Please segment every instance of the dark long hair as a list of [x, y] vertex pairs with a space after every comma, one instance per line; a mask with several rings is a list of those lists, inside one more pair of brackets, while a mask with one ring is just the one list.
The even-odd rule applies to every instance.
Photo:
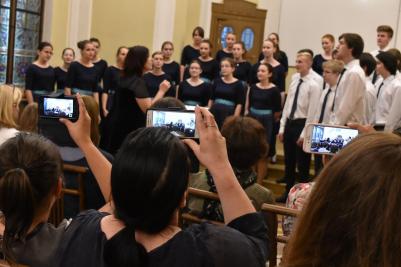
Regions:
[[135, 75], [139, 77], [143, 76], [144, 67], [149, 57], [149, 49], [143, 46], [135, 46], [129, 48], [127, 55], [124, 62], [123, 76], [127, 77]]
[[401, 222], [399, 214], [401, 210], [401, 138], [393, 134], [385, 133], [374, 133], [359, 137], [352, 142], [330, 161], [320, 174], [306, 206], [299, 219], [283, 258], [284, 266], [312, 266], [317, 267], [330, 266], [334, 267], [353, 266], [371, 267], [376, 266], [401, 266], [401, 260], [399, 254], [401, 250]]
[[152, 234], [160, 232], [170, 224], [174, 212], [178, 209], [184, 195], [188, 182], [189, 167], [186, 147], [180, 140], [165, 129], [159, 128], [141, 128], [128, 135], [124, 142], [113, 163], [111, 177], [112, 194], [115, 206], [115, 216], [124, 222], [126, 227], [110, 239], [105, 245], [104, 258], [108, 266], [146, 266], [147, 256], [145, 248], [135, 241], [135, 229]]
[[15, 137], [8, 140], [0, 147], [0, 210], [3, 212], [5, 220], [5, 227], [2, 246], [3, 252], [8, 260], [12, 262], [15, 260], [11, 249], [15, 241], [23, 241], [27, 234], [35, 217], [41, 212], [50, 209], [49, 195], [56, 189], [61, 172], [61, 159], [58, 150], [55, 145], [45, 138], [36, 134], [20, 133]]

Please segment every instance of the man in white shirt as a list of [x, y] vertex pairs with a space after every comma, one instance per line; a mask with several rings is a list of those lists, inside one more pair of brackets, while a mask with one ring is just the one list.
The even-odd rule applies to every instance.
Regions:
[[310, 72], [312, 64], [312, 56], [308, 53], [298, 53], [296, 60], [296, 69], [299, 74], [298, 78], [292, 80], [288, 92], [287, 98], [280, 123], [279, 140], [284, 143], [285, 167], [286, 192], [275, 201], [281, 202], [285, 202], [287, 196], [290, 189], [295, 184], [295, 170], [297, 166], [300, 176], [300, 181], [305, 182], [309, 181], [309, 172], [311, 156], [302, 150], [303, 139], [301, 135], [304, 129], [305, 124], [312, 121], [314, 116], [316, 107], [320, 98], [321, 88], [314, 80]]
[[[390, 48], [390, 43], [392, 39], [393, 35], [393, 30], [390, 26], [386, 25], [381, 25], [377, 27], [377, 38], [376, 38], [378, 49], [375, 50], [371, 52], [372, 56], [376, 57], [380, 52], [388, 51]], [[378, 72], [373, 72], [369, 77], [374, 85], [376, 86], [377, 84], [382, 82], [377, 80], [382, 78], [376, 73]]]
[[364, 108], [366, 88], [365, 81], [365, 74], [362, 68], [360, 67], [358, 58], [360, 57], [363, 51], [364, 45], [363, 39], [358, 34], [352, 33], [344, 33], [339, 38], [339, 43], [337, 47], [338, 52], [337, 55], [337, 59], [341, 60], [346, 64], [343, 72], [339, 79], [340, 79], [336, 92], [336, 96], [334, 102], [334, 115], [331, 119], [331, 123], [335, 125], [345, 125], [348, 123], [354, 123], [365, 124], [365, 115]]
[[[325, 89], [326, 84], [323, 79], [321, 75], [320, 75], [311, 68], [309, 71], [310, 77], [319, 85], [322, 90]], [[312, 50], [310, 49], [302, 49], [297, 52], [298, 54], [303, 53], [307, 53], [311, 55], [312, 59], [313, 59], [314, 54]], [[295, 73], [291, 78], [292, 80], [297, 79], [299, 79], [299, 73]]]
[[377, 101], [375, 117], [376, 117], [375, 122], [377, 130], [383, 129], [388, 117], [390, 109], [392, 105], [393, 99], [397, 90], [401, 90], [401, 82], [397, 79], [395, 79], [395, 75], [397, 70], [397, 59], [391, 53], [387, 52], [381, 52], [376, 56], [377, 60], [376, 72], [383, 77], [383, 80], [379, 86], [378, 84], [376, 98], [377, 96]]
[[374, 57], [369, 53], [363, 53], [359, 59], [361, 68], [364, 70], [366, 79], [365, 80], [366, 89], [365, 98], [365, 120], [369, 125], [374, 125], [375, 121], [375, 117], [377, 97], [377, 91], [369, 78], [370, 75], [375, 71], [376, 67], [376, 61]]
[[401, 90], [397, 90], [395, 93], [392, 103], [384, 130], [388, 132], [392, 132], [397, 129], [401, 127]]

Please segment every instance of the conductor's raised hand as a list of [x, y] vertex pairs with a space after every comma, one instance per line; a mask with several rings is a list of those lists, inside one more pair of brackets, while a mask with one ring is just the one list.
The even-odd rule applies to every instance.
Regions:
[[194, 151], [196, 156], [203, 165], [212, 172], [230, 166], [228, 158], [225, 138], [221, 134], [218, 128], [214, 117], [206, 108], [202, 108], [198, 106], [195, 108], [196, 122], [196, 129], [198, 133], [199, 137], [200, 144], [198, 145], [195, 141], [187, 139], [183, 141]]
[[61, 118], [60, 120], [67, 128], [71, 137], [78, 146], [81, 147], [92, 142], [90, 137], [91, 127], [91, 119], [86, 109], [85, 104], [80, 94], [76, 95], [78, 101], [79, 107], [79, 119], [75, 122], [71, 122], [70, 120]]

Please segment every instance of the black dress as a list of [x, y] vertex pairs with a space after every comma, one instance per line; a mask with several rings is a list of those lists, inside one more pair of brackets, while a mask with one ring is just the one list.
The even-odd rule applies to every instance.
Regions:
[[[276, 144], [272, 144], [273, 139], [272, 138], [272, 134], [274, 134], [274, 113], [281, 111], [281, 98], [279, 90], [275, 87], [268, 89], [262, 89], [260, 88], [255, 84], [250, 87], [249, 96], [249, 115], [254, 118], [258, 120], [265, 128], [267, 141], [271, 148]], [[273, 148], [269, 152], [268, 156], [273, 156]]]
[[195, 106], [196, 105], [203, 106], [207, 106], [210, 98], [211, 92], [211, 85], [208, 83], [204, 82], [199, 85], [195, 86], [193, 86], [186, 80], [184, 80], [184, 81], [180, 83], [178, 91], [178, 99], [182, 101], [184, 104], [189, 105]]
[[[202, 61], [202, 60], [198, 58], [202, 71], [200, 75], [201, 79], [205, 81], [206, 82], [210, 83], [215, 79], [219, 77], [219, 66], [218, 62], [214, 59], [207, 61]], [[188, 66], [185, 70], [184, 75], [184, 79], [186, 79], [190, 77], [189, 71], [189, 67]]]
[[[273, 72], [271, 82], [275, 84], [279, 90], [281, 92], [285, 92], [285, 69], [283, 65], [280, 64], [274, 67], [273, 68]], [[255, 84], [259, 82], [258, 78], [257, 77], [257, 72], [259, 67], [261, 63], [259, 62], [252, 66], [250, 73], [250, 77], [249, 79], [250, 84]]]
[[132, 131], [141, 127], [144, 127], [146, 123], [146, 117], [137, 103], [136, 98], [150, 98], [145, 81], [140, 77], [132, 76], [130, 77], [122, 77], [115, 95], [115, 106], [111, 111], [109, 115], [110, 117], [110, 138], [107, 145], [107, 151], [113, 154], [115, 154], [120, 147], [126, 136]]
[[60, 67], [56, 67], [54, 70], [55, 74], [55, 78], [57, 85], [57, 89], [60, 90], [64, 90], [66, 82], [67, 76], [67, 71], [65, 71]]
[[98, 92], [98, 73], [95, 67], [87, 67], [78, 62], [72, 62], [68, 70], [66, 82], [66, 87], [71, 88], [72, 94], [76, 94], [78, 92], [85, 95], [91, 95]]
[[35, 96], [51, 93], [54, 91], [55, 77], [55, 73], [53, 67], [49, 66], [50, 67], [44, 68], [40, 67], [35, 64], [30, 64], [26, 71], [25, 90], [31, 90], [36, 102], [37, 100]]
[[238, 80], [232, 83], [226, 83], [221, 79], [223, 78], [219, 78], [214, 81], [212, 87], [212, 94], [210, 99], [214, 101], [210, 110], [214, 116], [220, 129], [223, 124], [224, 120], [229, 116], [234, 114], [235, 109], [238, 104], [244, 106], [245, 102], [245, 89], [242, 82]]
[[103, 88], [104, 86], [103, 92], [108, 94], [108, 99], [106, 107], [109, 111], [112, 109], [114, 96], [116, 91], [118, 87], [121, 74], [121, 70], [118, 68], [114, 66], [109, 66], [105, 71], [103, 78]]
[[164, 63], [162, 69], [163, 71], [171, 77], [174, 86], [178, 85], [180, 82], [180, 67], [178, 63], [174, 61], [170, 62], [172, 63]]
[[[261, 215], [257, 213], [250, 213], [235, 219], [224, 226], [217, 226], [209, 223], [193, 224], [179, 232], [165, 243], [149, 252], [147, 256], [148, 262], [145, 266], [154, 267], [180, 267], [184, 266], [201, 267], [216, 267], [220, 266], [241, 267], [245, 266], [254, 267], [265, 266], [268, 254], [268, 244], [267, 229]], [[66, 230], [56, 256], [57, 262], [53, 266], [73, 266], [77, 267], [88, 266], [106, 267], [103, 257], [104, 248], [107, 241], [105, 234], [102, 232], [100, 222], [107, 214], [92, 210], [83, 212], [74, 219]]]
[[[281, 50], [276, 53], [274, 53], [273, 57], [278, 61], [284, 66], [285, 72], [288, 72], [288, 58], [285, 52]], [[261, 52], [259, 56], [259, 61], [263, 60], [264, 58], [264, 56], [262, 52]]]
[[317, 54], [313, 59], [312, 69], [320, 75], [322, 76], [323, 74], [323, 66], [322, 68], [323, 63], [327, 61], [326, 58], [325, 60], [321, 54]]
[[232, 53], [228, 53], [223, 50], [219, 50], [216, 54], [215, 58], [218, 63], [220, 63], [222, 59], [227, 58], [233, 58], [233, 54]]
[[[161, 75], [154, 75], [153, 73], [149, 72], [145, 74], [144, 74], [143, 78], [146, 84], [149, 94], [150, 97], [153, 98], [155, 97], [159, 89], [159, 85], [165, 80], [168, 80], [171, 84], [171, 78], [168, 74], [164, 73]], [[171, 97], [175, 97], [176, 95], [176, 91], [174, 86], [172, 85], [165, 94], [165, 97], [169, 96]]]
[[98, 80], [99, 83], [103, 80], [105, 72], [108, 66], [108, 64], [106, 60], [101, 59], [98, 61], [93, 63], [95, 67], [97, 72]]
[[189, 45], [188, 45], [184, 47], [182, 51], [181, 60], [180, 64], [183, 66], [188, 66], [191, 62], [192, 60], [197, 59], [200, 55], [200, 53], [198, 49], [196, 49]]
[[235, 64], [235, 66], [234, 77], [244, 82], [249, 82], [250, 73], [252, 66], [248, 61], [243, 61]]

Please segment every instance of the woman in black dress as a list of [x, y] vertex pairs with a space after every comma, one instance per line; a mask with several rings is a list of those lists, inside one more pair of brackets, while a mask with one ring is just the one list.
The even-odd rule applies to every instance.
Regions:
[[117, 89], [124, 63], [125, 58], [128, 52], [128, 47], [122, 46], [118, 48], [116, 56], [116, 64], [108, 67], [107, 68], [104, 75], [103, 84], [104, 89], [102, 95], [102, 108], [104, 116], [107, 117], [113, 105], [113, 98], [115, 93]]
[[217, 123], [220, 128], [223, 125], [225, 118], [232, 115], [236, 116], [240, 116], [243, 108], [245, 104], [245, 88], [240, 80], [236, 79], [233, 75], [235, 68], [235, 64], [233, 59], [229, 58], [226, 58], [222, 60], [220, 65], [221, 69], [221, 77], [214, 80], [212, 87], [212, 94], [208, 106], [215, 117]]
[[50, 66], [49, 62], [53, 54], [53, 47], [50, 43], [46, 42], [41, 42], [38, 47], [37, 52], [37, 59], [30, 65], [28, 67], [26, 71], [25, 84], [25, 93], [28, 103], [37, 102], [40, 95], [45, 95], [54, 92], [55, 76], [54, 68]]
[[189, 70], [190, 78], [187, 79], [180, 83], [178, 90], [178, 99], [182, 101], [185, 105], [194, 106], [198, 105], [203, 107], [207, 106], [210, 98], [211, 90], [211, 84], [207, 83], [200, 79], [200, 75], [202, 71], [199, 61], [193, 60], [189, 66]]
[[233, 46], [236, 41], [236, 35], [233, 33], [228, 33], [225, 38], [225, 41], [226, 47], [225, 47], [217, 52], [215, 58], [218, 63], [220, 63], [222, 59], [228, 57], [233, 58]]
[[62, 51], [62, 55], [63, 65], [55, 68], [55, 74], [57, 86], [57, 90], [61, 90], [64, 92], [67, 76], [68, 70], [70, 66], [70, 64], [74, 61], [75, 57], [75, 51], [71, 48], [66, 48]]
[[148, 49], [142, 46], [134, 46], [129, 49], [124, 64], [118, 88], [115, 95], [115, 106], [110, 112], [110, 140], [108, 140], [107, 151], [113, 154], [117, 152], [125, 138], [130, 132], [138, 128], [145, 126], [146, 120], [145, 113], [155, 101], [163, 97], [171, 85], [168, 81], [162, 82], [156, 95], [151, 99], [143, 77], [143, 73], [151, 69], [152, 64]]
[[84, 40], [77, 43], [81, 53], [81, 57], [79, 61], [72, 62], [68, 70], [65, 90], [64, 91], [66, 96], [78, 93], [85, 95], [93, 96], [96, 102], [99, 104], [98, 77], [98, 73], [93, 63], [93, 59], [95, 54], [95, 48], [93, 44], [88, 40]]
[[165, 95], [165, 96], [176, 97], [176, 91], [174, 86], [172, 86], [171, 77], [162, 70], [163, 64], [163, 53], [159, 51], [152, 53], [152, 69], [148, 72], [143, 75], [143, 78], [146, 84], [150, 98], [154, 98], [159, 90], [160, 84], [168, 82], [171, 85]]
[[314, 56], [313, 60], [312, 69], [320, 75], [322, 76], [323, 74], [323, 70], [322, 66], [325, 61], [333, 59], [333, 57], [332, 56], [335, 44], [335, 39], [333, 35], [329, 34], [326, 34], [322, 36], [321, 41], [323, 52], [322, 54], [318, 54]]
[[186, 68], [190, 63], [192, 60], [197, 59], [200, 55], [200, 50], [199, 52], [201, 42], [204, 37], [204, 30], [202, 27], [198, 26], [193, 29], [192, 36], [193, 42], [191, 45], [187, 45], [183, 48], [181, 56], [180, 69], [180, 80], [181, 82], [184, 78], [184, 73]]
[[[269, 64], [261, 63], [258, 68], [257, 75], [259, 82], [251, 86], [248, 92], [247, 97], [245, 114], [257, 119], [265, 128], [267, 141], [270, 145], [271, 148], [275, 146], [273, 142], [272, 136], [274, 133], [274, 122], [278, 122], [280, 118], [281, 102], [280, 92], [274, 84], [270, 82], [273, 72], [273, 67]], [[267, 165], [268, 159], [264, 158], [258, 165], [258, 182], [261, 184], [267, 173]], [[267, 156], [270, 157], [274, 156], [273, 149], [271, 149]]]
[[173, 84], [173, 86], [177, 86], [180, 82], [180, 65], [175, 61], [171, 58], [174, 51], [174, 47], [173, 43], [169, 41], [165, 41], [162, 45], [161, 50], [163, 54], [163, 57], [164, 63], [162, 67], [162, 70], [171, 77]]
[[[264, 40], [270, 40], [273, 42], [274, 46], [274, 53], [273, 55], [276, 60], [280, 62], [284, 67], [285, 71], [285, 75], [287, 75], [288, 71], [288, 58], [285, 52], [280, 49], [279, 42], [279, 36], [278, 34], [273, 32], [274, 33], [269, 34], [267, 39]], [[262, 60], [264, 57], [263, 52], [261, 52], [259, 56], [259, 60]]]
[[234, 77], [244, 82], [248, 83], [249, 79], [250, 73], [252, 66], [249, 62], [244, 59], [244, 58], [246, 51], [245, 46], [243, 42], [235, 42], [233, 46], [233, 57], [235, 64], [235, 66]]

